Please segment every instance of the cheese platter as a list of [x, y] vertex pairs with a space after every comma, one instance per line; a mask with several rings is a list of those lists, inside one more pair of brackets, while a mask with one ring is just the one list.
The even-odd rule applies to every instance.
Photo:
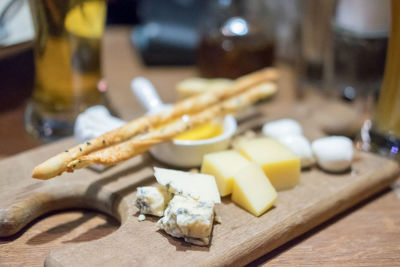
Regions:
[[397, 178], [399, 171], [397, 164], [389, 160], [367, 153], [358, 153], [351, 172], [338, 175], [329, 174], [316, 169], [309, 170], [302, 173], [300, 185], [292, 190], [279, 192], [275, 208], [260, 217], [255, 217], [237, 206], [228, 198], [222, 198], [222, 204], [216, 206], [217, 213], [221, 218], [222, 223], [215, 225], [210, 247], [191, 246], [179, 239], [167, 235], [157, 230], [155, 220], [138, 222], [138, 210], [134, 204], [137, 186], [155, 185], [152, 166], [160, 164], [147, 155], [140, 156], [99, 174], [87, 169], [48, 181], [38, 181], [30, 178], [32, 168], [49, 154], [74, 144], [72, 139], [23, 153], [0, 162], [1, 192], [0, 200], [1, 210], [1, 235], [5, 236], [14, 232], [15, 227], [20, 228], [35, 217], [50, 211], [71, 208], [90, 208], [110, 214], [121, 221], [121, 226], [117, 231], [100, 239], [82, 243], [64, 245], [52, 250], [45, 260], [47, 266], [85, 266], [146, 265], [153, 266], [165, 264], [181, 266], [195, 263], [200, 266], [239, 265], [248, 263], [318, 225], [386, 187]]
[[[314, 166], [303, 170], [287, 184], [279, 185], [271, 180], [273, 186], [280, 189], [276, 197], [270, 198], [260, 210], [250, 210], [256, 206], [248, 203], [232, 189], [232, 198], [226, 193], [221, 194], [221, 179], [216, 181], [221, 198], [220, 203], [215, 201], [215, 214], [220, 222], [214, 225], [207, 244], [200, 246], [187, 241], [191, 236], [187, 236], [183, 239], [178, 236], [171, 236], [165, 228], [156, 226], [157, 218], [148, 215], [143, 222], [141, 216], [141, 209], [137, 207], [138, 189], [164, 183], [154, 177], [154, 167], [162, 167], [155, 171], [171, 167], [156, 160], [148, 154], [144, 153], [102, 172], [95, 172], [89, 169], [81, 169], [71, 174], [66, 174], [47, 181], [34, 180], [30, 177], [35, 166], [61, 151], [67, 153], [74, 144], [74, 140], [70, 139], [43, 147], [0, 161], [0, 236], [8, 236], [16, 233], [32, 220], [51, 211], [72, 208], [87, 208], [101, 211], [117, 218], [121, 223], [120, 228], [113, 233], [100, 239], [82, 243], [62, 246], [51, 251], [45, 260], [46, 266], [87, 266], [144, 265], [148, 266], [165, 265], [197, 265], [201, 266], [242, 265], [248, 263], [343, 211], [386, 187], [397, 178], [400, 171], [398, 166], [395, 162], [372, 154], [356, 151], [351, 164], [338, 173], [325, 171], [321, 168]], [[245, 193], [247, 185], [245, 175], [259, 176], [264, 175], [259, 166], [254, 165], [243, 175], [237, 175], [234, 184]], [[304, 135], [311, 141], [323, 135], [315, 123], [315, 127], [306, 128]], [[239, 129], [248, 123], [258, 129], [271, 118], [268, 114], [261, 112], [261, 116], [253, 125], [248, 119]], [[239, 145], [242, 154], [248, 152], [247, 159], [251, 158], [255, 152], [246, 145]], [[303, 125], [314, 125], [308, 118], [303, 118]], [[266, 162], [259, 164], [268, 169], [274, 169]], [[258, 109], [262, 111], [268, 102], [259, 104]], [[295, 160], [295, 164], [300, 169], [300, 160]], [[263, 146], [263, 141], [252, 146]], [[248, 195], [253, 193], [255, 189], [251, 189]], [[285, 164], [284, 168], [293, 168]]]

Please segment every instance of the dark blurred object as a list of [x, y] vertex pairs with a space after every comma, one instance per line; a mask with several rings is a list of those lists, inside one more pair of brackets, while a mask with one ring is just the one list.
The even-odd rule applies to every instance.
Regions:
[[25, 103], [26, 99], [31, 95], [33, 87], [34, 72], [33, 49], [31, 48], [27, 48], [23, 50], [0, 58], [0, 112], [10, 109]]
[[362, 97], [370, 93], [377, 97], [383, 75], [385, 63], [388, 38], [385, 36], [370, 38], [366, 38], [355, 35], [345, 30], [338, 32], [334, 32], [333, 36], [335, 61], [335, 77], [337, 78], [339, 94], [345, 99], [351, 101], [358, 97]]
[[332, 38], [331, 21], [334, 13], [336, 0], [327, 0], [323, 1], [317, 0], [303, 0], [301, 10], [302, 10], [301, 23], [301, 50], [300, 57], [299, 72], [302, 82], [307, 85], [306, 87], [310, 86], [320, 89], [326, 89], [328, 85], [327, 81], [331, 81], [332, 71], [332, 64], [329, 63], [332, 61]]
[[137, 11], [138, 4], [139, 0], [107, 0], [107, 24], [137, 24], [139, 21]]
[[360, 98], [365, 106], [366, 98], [377, 97], [384, 70], [390, 24], [390, 0], [374, 1], [376, 0], [339, 0], [337, 8], [335, 18], [333, 22], [333, 42], [334, 64], [334, 73], [333, 82], [338, 91], [337, 93], [345, 99], [351, 101]]
[[353, 101], [359, 97], [361, 101], [356, 106], [361, 109], [370, 109], [372, 97], [376, 96], [381, 82], [384, 66], [390, 17], [390, 8], [389, 0], [376, 1], [372, 0], [329, 0], [325, 1], [311, 0], [304, 0], [302, 7], [301, 47], [299, 72], [304, 88], [310, 87], [322, 90], [329, 97], [341, 98], [347, 101]]
[[236, 78], [240, 76], [265, 67], [271, 66], [274, 60], [274, 44], [272, 20], [267, 7], [263, 1], [255, 0], [220, 0], [218, 1], [210, 1], [207, 11], [206, 16], [202, 21], [202, 36], [198, 54], [198, 65], [201, 75], [205, 77], [217, 77]]
[[0, 2], [0, 92], [0, 112], [4, 112], [24, 105], [27, 98], [31, 95], [33, 86], [34, 68], [32, 44], [33, 33], [28, 4], [25, 0], [4, 0]]
[[298, 63], [300, 51], [300, 33], [302, 4], [304, 0], [264, 0], [269, 8], [271, 16], [274, 22], [275, 42], [275, 55], [277, 61], [282, 61], [291, 65]]
[[202, 0], [147, 0], [140, 2], [138, 9], [138, 14], [142, 23], [133, 30], [132, 35], [132, 41], [139, 50], [143, 60], [146, 64], [153, 65], [180, 65], [193, 64], [195, 61], [195, 53], [198, 43], [198, 26], [204, 3]]
[[132, 33], [132, 41], [139, 50], [143, 61], [148, 65], [188, 65], [194, 63], [195, 50], [198, 43], [198, 34], [194, 29], [184, 25], [172, 24], [155, 22], [151, 22], [139, 27], [135, 28]]

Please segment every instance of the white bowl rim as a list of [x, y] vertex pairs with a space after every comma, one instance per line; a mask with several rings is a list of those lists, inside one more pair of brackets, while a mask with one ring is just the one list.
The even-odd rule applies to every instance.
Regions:
[[175, 145], [182, 146], [194, 146], [210, 144], [216, 143], [230, 138], [233, 136], [237, 129], [237, 123], [235, 119], [232, 115], [226, 115], [224, 118], [223, 122], [223, 126], [224, 130], [222, 134], [212, 138], [207, 139], [195, 140], [173, 140], [173, 144]]

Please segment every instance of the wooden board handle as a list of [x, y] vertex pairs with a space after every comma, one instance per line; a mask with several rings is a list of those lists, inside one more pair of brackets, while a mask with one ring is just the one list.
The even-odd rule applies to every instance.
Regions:
[[112, 205], [115, 195], [112, 191], [102, 189], [96, 189], [86, 182], [76, 182], [62, 183], [55, 181], [35, 184], [34, 190], [26, 190], [26, 188], [22, 188], [15, 193], [13, 198], [6, 201], [0, 204], [0, 237], [4, 237], [12, 235], [16, 233], [36, 218], [52, 211], [74, 208], [86, 208], [99, 210], [120, 219], [121, 215]]

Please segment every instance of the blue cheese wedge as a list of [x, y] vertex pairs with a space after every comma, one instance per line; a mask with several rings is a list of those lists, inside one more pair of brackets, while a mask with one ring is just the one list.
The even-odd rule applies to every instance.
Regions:
[[164, 186], [156, 186], [158, 187], [150, 186], [146, 186], [142, 187], [138, 187], [137, 190], [136, 201], [136, 205], [139, 209], [141, 214], [147, 214], [156, 216], [160, 217], [163, 216], [165, 210], [172, 196], [166, 189]]
[[184, 238], [185, 241], [193, 244], [205, 246], [209, 245], [211, 233], [212, 232], [214, 217], [214, 201], [206, 201], [196, 200], [188, 196], [182, 195], [175, 195], [164, 212], [164, 216], [158, 222], [158, 226], [170, 235], [179, 238]]
[[210, 201], [214, 203], [221, 203], [220, 194], [219, 196], [218, 188], [214, 176], [205, 174], [195, 173], [186, 172], [162, 168], [154, 167], [154, 174], [158, 183], [166, 187], [168, 191], [173, 194], [177, 194], [191, 197], [196, 200], [206, 201]]

